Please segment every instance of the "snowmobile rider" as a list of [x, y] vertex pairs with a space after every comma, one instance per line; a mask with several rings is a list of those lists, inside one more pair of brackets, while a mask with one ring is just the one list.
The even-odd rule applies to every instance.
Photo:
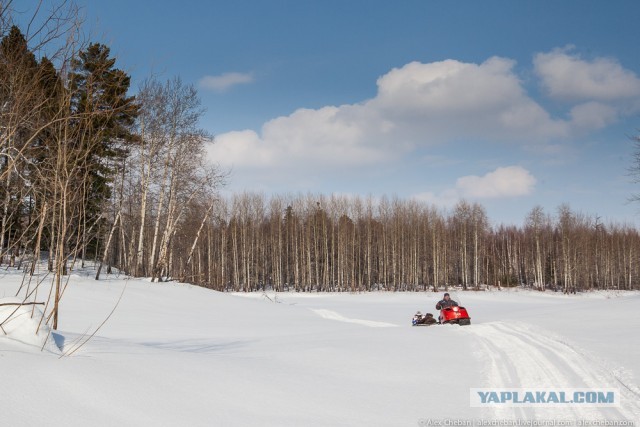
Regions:
[[454, 306], [458, 306], [457, 302], [451, 299], [449, 293], [445, 293], [443, 299], [436, 304], [436, 309], [439, 310], [450, 307]]

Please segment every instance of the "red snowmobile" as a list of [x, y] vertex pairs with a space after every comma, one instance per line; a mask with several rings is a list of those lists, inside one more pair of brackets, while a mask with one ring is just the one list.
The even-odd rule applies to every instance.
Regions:
[[449, 324], [470, 325], [470, 318], [467, 311], [465, 307], [459, 306], [454, 306], [450, 307], [446, 307], [441, 309], [440, 314], [440, 324]]
[[[424, 315], [419, 311], [413, 316], [412, 323], [413, 326], [424, 326], [447, 324], [470, 325], [470, 317], [465, 307], [457, 305], [458, 303], [452, 300], [453, 305], [449, 305], [440, 309], [440, 314], [438, 319], [434, 318], [431, 313], [427, 313]], [[443, 301], [440, 301], [436, 307], [436, 309], [440, 308]]]

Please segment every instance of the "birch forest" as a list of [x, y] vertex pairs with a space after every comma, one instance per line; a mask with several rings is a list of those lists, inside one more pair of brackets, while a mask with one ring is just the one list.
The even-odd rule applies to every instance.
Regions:
[[[553, 215], [546, 214], [541, 207], [534, 207], [527, 216], [524, 226], [491, 226], [484, 209], [480, 204], [461, 201], [452, 210], [445, 212], [415, 201], [384, 197], [380, 199], [316, 195], [267, 196], [247, 193], [217, 201], [203, 229], [195, 220], [186, 235], [176, 235], [174, 251], [184, 254], [173, 258], [172, 268], [182, 280], [225, 291], [251, 291], [271, 289], [278, 291], [417, 291], [445, 289], [456, 286], [468, 289], [483, 289], [487, 286], [524, 286], [568, 292], [598, 289], [638, 289], [640, 236], [635, 228], [623, 225], [605, 224], [597, 217], [573, 212], [568, 205], [561, 205]], [[196, 232], [201, 233], [195, 251], [190, 245], [197, 237]]]

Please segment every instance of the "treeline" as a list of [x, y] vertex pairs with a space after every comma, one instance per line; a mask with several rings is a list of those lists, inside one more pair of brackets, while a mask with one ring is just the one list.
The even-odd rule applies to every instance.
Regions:
[[[86, 260], [97, 260], [97, 279], [104, 263], [110, 268], [116, 253], [120, 267], [137, 276], [152, 276], [159, 279], [172, 275], [168, 267], [175, 262], [171, 248], [176, 235], [192, 221], [204, 222], [212, 211], [213, 196], [222, 176], [206, 160], [206, 145], [211, 138], [197, 124], [203, 112], [196, 90], [177, 79], [160, 82], [150, 78], [138, 88], [135, 96], [131, 96], [130, 75], [118, 68], [108, 46], [98, 43], [81, 43], [77, 10], [69, 2], [53, 8], [49, 16], [28, 18], [30, 33], [25, 34], [13, 22], [12, 2], [0, 2], [0, 263], [23, 268], [32, 276], [39, 260], [46, 260], [52, 281], [50, 289], [39, 292], [49, 295], [45, 310], [53, 328], [57, 327], [59, 302], [63, 296], [67, 271]], [[29, 279], [26, 298], [35, 299], [42, 284], [33, 285]]]
[[[547, 214], [538, 206], [530, 211], [523, 227], [505, 226], [491, 227], [484, 208], [477, 203], [459, 202], [451, 211], [445, 212], [416, 201], [384, 197], [378, 201], [367, 198], [314, 195], [272, 196], [246, 193], [217, 201], [213, 212], [202, 229], [196, 222], [175, 237], [171, 269], [179, 279], [219, 290], [250, 291], [269, 289], [280, 291], [417, 291], [460, 286], [469, 289], [491, 286], [529, 286], [543, 290], [549, 288], [566, 292], [597, 289], [640, 289], [640, 236], [635, 227], [602, 223], [599, 218], [574, 212], [566, 205], [560, 206], [554, 215]], [[116, 263], [120, 265], [127, 255], [124, 251]], [[189, 243], [198, 240], [194, 250]]]

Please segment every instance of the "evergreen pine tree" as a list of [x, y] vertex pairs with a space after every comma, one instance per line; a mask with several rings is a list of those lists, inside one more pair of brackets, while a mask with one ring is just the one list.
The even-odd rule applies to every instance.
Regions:
[[21, 218], [27, 185], [24, 173], [29, 164], [26, 154], [26, 145], [33, 133], [39, 99], [33, 87], [37, 79], [37, 62], [33, 53], [29, 50], [26, 39], [17, 26], [13, 26], [5, 37], [0, 42], [0, 204], [0, 263], [6, 249], [19, 247], [19, 242], [15, 241], [16, 236], [21, 235]]
[[47, 57], [43, 57], [38, 64], [37, 77], [37, 84], [34, 88], [42, 101], [38, 113], [38, 119], [35, 123], [38, 133], [33, 140], [27, 156], [31, 159], [29, 176], [36, 195], [36, 203], [42, 205], [44, 199], [50, 197], [53, 191], [52, 185], [46, 182], [54, 175], [56, 156], [56, 151], [59, 147], [58, 142], [64, 119], [68, 118], [69, 112], [68, 103], [64, 102], [64, 97], [66, 93], [62, 80], [54, 65]]
[[130, 78], [125, 72], [114, 67], [116, 60], [110, 56], [110, 49], [103, 44], [93, 43], [79, 53], [78, 58], [73, 62], [70, 77], [71, 103], [71, 114], [76, 117], [77, 130], [73, 133], [79, 138], [76, 143], [85, 157], [86, 175], [83, 179], [83, 194], [85, 202], [84, 224], [91, 224], [99, 218], [104, 209], [105, 202], [111, 197], [111, 183], [118, 167], [128, 155], [127, 144], [135, 139], [131, 130], [138, 111], [134, 96], [127, 96], [130, 84]]

